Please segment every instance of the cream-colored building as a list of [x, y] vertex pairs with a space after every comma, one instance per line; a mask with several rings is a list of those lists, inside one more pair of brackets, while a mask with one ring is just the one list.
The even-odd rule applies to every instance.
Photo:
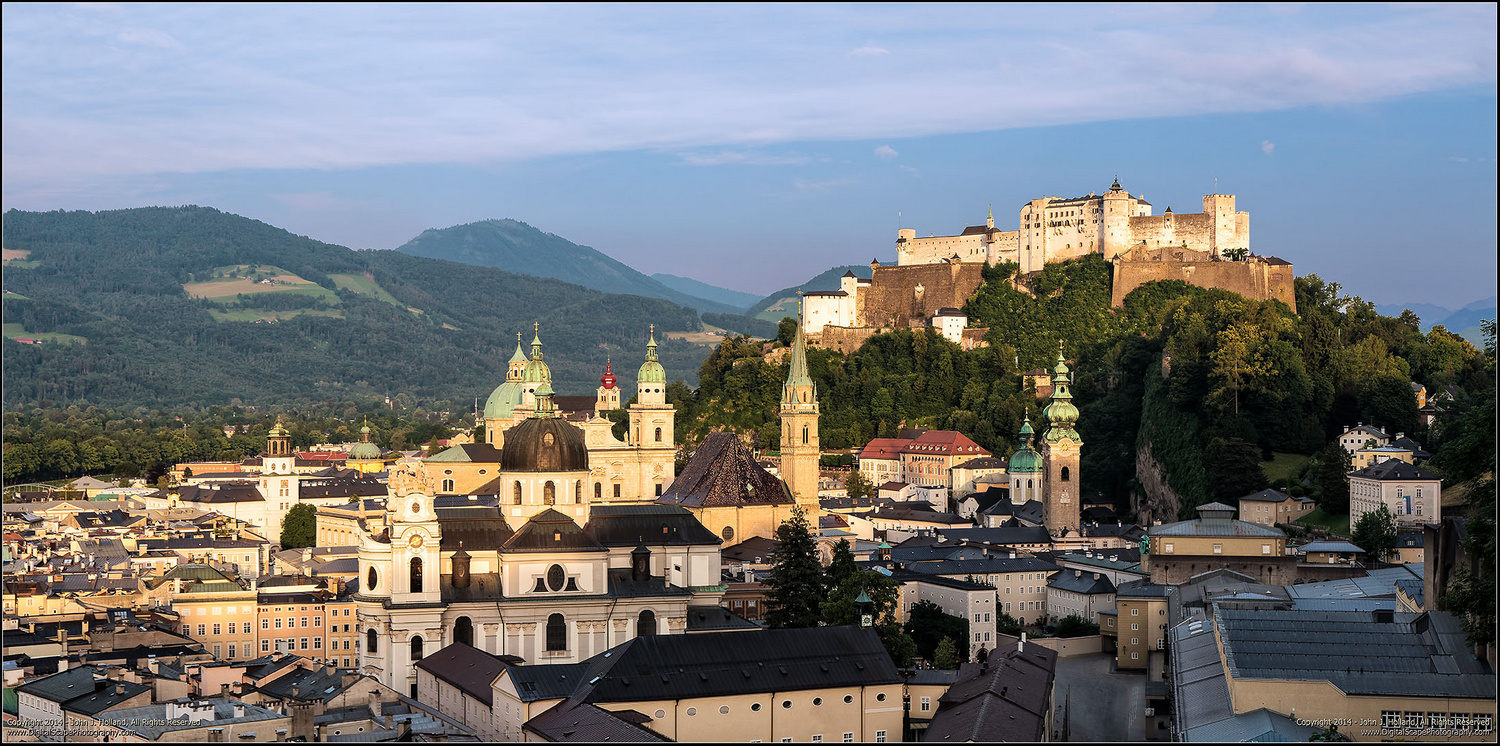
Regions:
[[873, 630], [845, 627], [810, 628], [643, 638], [630, 642], [575, 668], [515, 666], [505, 668], [494, 681], [493, 703], [501, 740], [520, 740], [525, 722], [572, 697], [614, 712], [632, 710], [648, 718], [642, 725], [668, 738], [682, 742], [889, 742], [903, 739], [903, 681]]
[[1398, 526], [1419, 527], [1424, 524], [1441, 522], [1441, 477], [1397, 458], [1373, 464], [1349, 474], [1350, 506], [1350, 526], [1354, 527], [1365, 513], [1376, 510], [1383, 504], [1394, 516]]
[[207, 565], [178, 565], [162, 579], [162, 587], [170, 590], [170, 606], [179, 618], [178, 633], [204, 645], [205, 650], [221, 660], [241, 660], [258, 657], [255, 647], [257, 632], [257, 589], [243, 586], [236, 580]]
[[900, 602], [903, 623], [909, 621], [911, 606], [921, 602], [934, 603], [947, 614], [970, 620], [970, 655], [981, 646], [992, 649], [997, 645], [994, 637], [997, 597], [995, 589], [989, 585], [937, 575], [915, 575], [904, 573], [897, 575], [900, 585]]
[[914, 229], [899, 229], [896, 248], [898, 265], [933, 264], [944, 261], [983, 262], [991, 265], [1006, 261], [1019, 263], [1022, 272], [1040, 271], [1044, 265], [1096, 253], [1111, 259], [1128, 249], [1143, 245], [1150, 249], [1181, 246], [1222, 256], [1236, 249], [1249, 249], [1248, 213], [1235, 210], [1235, 195], [1213, 194], [1203, 196], [1201, 213], [1175, 214], [1169, 206], [1162, 216], [1152, 216], [1152, 204], [1121, 189], [1117, 179], [1107, 192], [1066, 199], [1042, 198], [1030, 200], [1020, 208], [1017, 231], [998, 230], [991, 212], [984, 225], [968, 226], [959, 235], [918, 238]]
[[1313, 500], [1303, 497], [1293, 497], [1288, 493], [1273, 489], [1267, 489], [1238, 499], [1240, 520], [1266, 526], [1290, 523], [1310, 513], [1317, 506]]
[[1339, 436], [1338, 441], [1352, 459], [1355, 453], [1364, 448], [1388, 445], [1393, 440], [1390, 436], [1375, 426], [1368, 426], [1359, 423], [1355, 426], [1349, 427]]
[[1322, 721], [1351, 723], [1338, 730], [1354, 741], [1494, 741], [1495, 675], [1467, 646], [1458, 620], [1446, 612], [1338, 611], [1290, 609], [1236, 609], [1216, 607], [1212, 627], [1234, 714], [1244, 714], [1263, 708], [1315, 723]]

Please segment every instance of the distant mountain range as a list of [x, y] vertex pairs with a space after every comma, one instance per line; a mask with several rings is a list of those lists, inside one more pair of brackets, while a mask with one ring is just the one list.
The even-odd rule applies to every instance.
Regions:
[[[665, 300], [703, 312], [740, 314], [747, 304], [726, 303], [680, 290], [642, 273], [591, 247], [579, 245], [516, 220], [504, 219], [483, 221], [439, 229], [429, 229], [395, 250], [405, 254], [481, 266], [493, 267], [540, 277], [550, 277], [608, 293], [637, 295]], [[688, 280], [711, 291], [732, 292]]]
[[1475, 301], [1455, 310], [1432, 304], [1381, 304], [1374, 307], [1379, 314], [1396, 317], [1404, 310], [1410, 310], [1422, 320], [1421, 328], [1425, 332], [1438, 325], [1444, 326], [1447, 330], [1464, 338], [1477, 346], [1482, 346], [1483, 342], [1479, 324], [1481, 319], [1497, 319], [1497, 296], [1491, 296], [1487, 298]]
[[662, 273], [658, 273], [650, 276], [671, 289], [699, 298], [736, 307], [742, 312], [761, 299], [759, 295], [719, 287], [690, 278]]
[[[386, 251], [357, 251], [299, 236], [261, 222], [200, 206], [84, 212], [5, 212], [3, 223], [3, 406], [7, 410], [48, 399], [56, 404], [94, 404], [127, 409], [232, 404], [298, 406], [385, 398], [466, 413], [500, 383], [520, 332], [528, 343], [537, 322], [557, 391], [563, 394], [592, 394], [608, 355], [627, 369], [642, 357], [649, 325], [654, 323], [667, 376], [693, 383], [712, 342], [668, 338], [667, 331], [703, 335], [698, 314], [667, 299], [606, 293], [558, 280]], [[523, 226], [511, 233], [535, 239], [534, 255], [507, 268], [529, 270], [536, 262], [589, 261], [584, 251], [555, 257], [572, 245]], [[618, 262], [593, 256], [592, 271], [605, 274]], [[423, 235], [463, 246], [462, 235]], [[613, 268], [622, 278], [650, 280], [628, 269]]]

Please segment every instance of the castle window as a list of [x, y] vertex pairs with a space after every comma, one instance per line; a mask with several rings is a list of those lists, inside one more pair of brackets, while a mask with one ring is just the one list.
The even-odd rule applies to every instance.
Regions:
[[602, 484], [596, 482], [594, 485], [594, 499], [597, 500], [602, 499]]
[[1060, 477], [1061, 481], [1066, 482], [1070, 481], [1070, 472], [1069, 468], [1065, 466], [1061, 470]]
[[662, 442], [662, 428], [658, 427], [655, 430], [655, 442]]
[[522, 505], [522, 488], [520, 482], [518, 481], [513, 484], [513, 501], [515, 505]]
[[657, 623], [656, 618], [652, 610], [647, 609], [642, 611], [638, 617], [637, 624], [637, 636], [652, 636], [657, 634]]
[[561, 651], [566, 650], [566, 629], [563, 614], [555, 613], [549, 616], [546, 627], [546, 637], [545, 650], [550, 651]]
[[421, 557], [413, 557], [410, 562], [410, 593], [421, 593], [423, 589], [423, 562]]
[[420, 636], [414, 636], [410, 642], [410, 646], [411, 662], [420, 661], [424, 657], [423, 640]]
[[372, 627], [367, 630], [366, 637], [367, 644], [366, 649], [367, 654], [376, 654], [378, 651], [378, 636], [375, 629]]
[[556, 490], [554, 482], [548, 480], [544, 485], [544, 497], [543, 501], [545, 505], [554, 505], [556, 502]]

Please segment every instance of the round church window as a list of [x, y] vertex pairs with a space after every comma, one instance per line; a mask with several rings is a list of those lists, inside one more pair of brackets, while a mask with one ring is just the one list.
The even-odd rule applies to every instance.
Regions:
[[542, 442], [544, 446], [553, 446], [555, 442], [555, 438], [551, 431], [543, 434]]
[[722, 536], [725, 541], [729, 541], [733, 539], [735, 533], [733, 528], [727, 525], [722, 532]]
[[548, 587], [553, 591], [558, 591], [562, 590], [566, 582], [566, 574], [564, 568], [558, 564], [554, 564], [548, 569], [547, 578]]

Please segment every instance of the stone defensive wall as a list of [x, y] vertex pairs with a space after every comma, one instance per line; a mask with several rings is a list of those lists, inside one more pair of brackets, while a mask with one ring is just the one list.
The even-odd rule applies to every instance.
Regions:
[[914, 324], [923, 325], [938, 309], [946, 307], [962, 308], [982, 284], [983, 261], [882, 267], [875, 268], [870, 286], [859, 290], [856, 313], [859, 327], [907, 327]]
[[[1217, 261], [1209, 257], [1128, 258], [1122, 255], [1113, 262], [1112, 306], [1122, 307], [1125, 296], [1134, 289], [1148, 282], [1162, 280], [1182, 280], [1195, 286], [1227, 290], [1251, 299], [1262, 301], [1274, 298], [1285, 303], [1295, 312], [1296, 306], [1293, 284], [1293, 265], [1280, 259], [1253, 257], [1245, 261]], [[1135, 256], [1143, 252], [1130, 252]]]

